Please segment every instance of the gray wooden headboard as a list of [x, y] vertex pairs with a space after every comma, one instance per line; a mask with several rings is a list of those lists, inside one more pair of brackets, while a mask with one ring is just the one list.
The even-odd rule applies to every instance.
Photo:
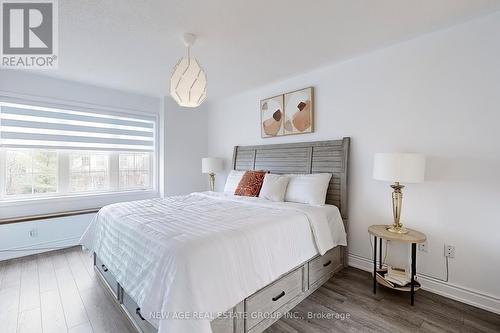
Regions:
[[303, 174], [316, 173], [332, 173], [333, 175], [329, 185], [326, 201], [327, 204], [332, 204], [338, 207], [344, 220], [348, 218], [347, 205], [347, 180], [348, 162], [350, 138], [345, 136], [342, 140], [338, 140], [296, 143], [249, 146], [234, 146], [232, 165], [234, 170], [264, 170], [279, 174], [288, 173], [299, 173]]

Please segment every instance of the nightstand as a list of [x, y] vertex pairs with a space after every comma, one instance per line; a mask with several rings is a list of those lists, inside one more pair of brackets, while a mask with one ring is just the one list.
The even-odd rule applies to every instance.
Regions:
[[[416, 244], [425, 242], [426, 238], [425, 234], [408, 228], [408, 233], [404, 234], [394, 233], [387, 230], [390, 226], [384, 225], [373, 225], [368, 228], [368, 233], [374, 237], [373, 250], [374, 251], [373, 258], [373, 293], [376, 294], [377, 283], [396, 290], [405, 291], [409, 291], [411, 296], [411, 305], [414, 306], [414, 299], [415, 291], [421, 286], [415, 281], [416, 271]], [[393, 286], [384, 279], [382, 268], [382, 240], [407, 243], [411, 244], [411, 279], [410, 286], [401, 287]], [[377, 239], [379, 242], [379, 266], [377, 271]]]

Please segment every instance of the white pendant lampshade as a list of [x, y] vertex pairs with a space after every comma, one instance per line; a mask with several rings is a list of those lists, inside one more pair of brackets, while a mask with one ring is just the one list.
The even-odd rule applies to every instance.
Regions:
[[190, 49], [196, 40], [196, 36], [193, 34], [187, 33], [183, 35], [184, 42], [187, 48], [187, 56], [180, 59], [175, 66], [171, 77], [170, 86], [170, 96], [176, 101], [179, 106], [188, 107], [198, 107], [207, 98], [207, 78], [206, 74], [196, 59], [190, 55]]
[[424, 181], [425, 165], [425, 155], [412, 153], [376, 153], [374, 159], [373, 178], [379, 180], [392, 182], [411, 183], [419, 183]]

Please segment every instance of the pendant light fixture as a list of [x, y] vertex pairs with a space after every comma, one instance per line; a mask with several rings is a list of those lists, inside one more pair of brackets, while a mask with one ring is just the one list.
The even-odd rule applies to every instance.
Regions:
[[179, 106], [186, 107], [198, 107], [207, 98], [207, 76], [197, 60], [193, 57], [191, 57], [190, 50], [196, 40], [196, 35], [189, 33], [185, 33], [183, 36], [184, 43], [187, 48], [187, 56], [180, 59], [174, 67], [170, 83], [170, 96], [176, 101]]

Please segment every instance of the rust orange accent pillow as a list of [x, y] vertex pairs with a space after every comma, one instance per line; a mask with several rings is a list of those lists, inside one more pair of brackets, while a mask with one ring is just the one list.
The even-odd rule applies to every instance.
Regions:
[[235, 195], [243, 196], [256, 197], [258, 196], [263, 183], [266, 171], [246, 171], [242, 177], [235, 191]]

